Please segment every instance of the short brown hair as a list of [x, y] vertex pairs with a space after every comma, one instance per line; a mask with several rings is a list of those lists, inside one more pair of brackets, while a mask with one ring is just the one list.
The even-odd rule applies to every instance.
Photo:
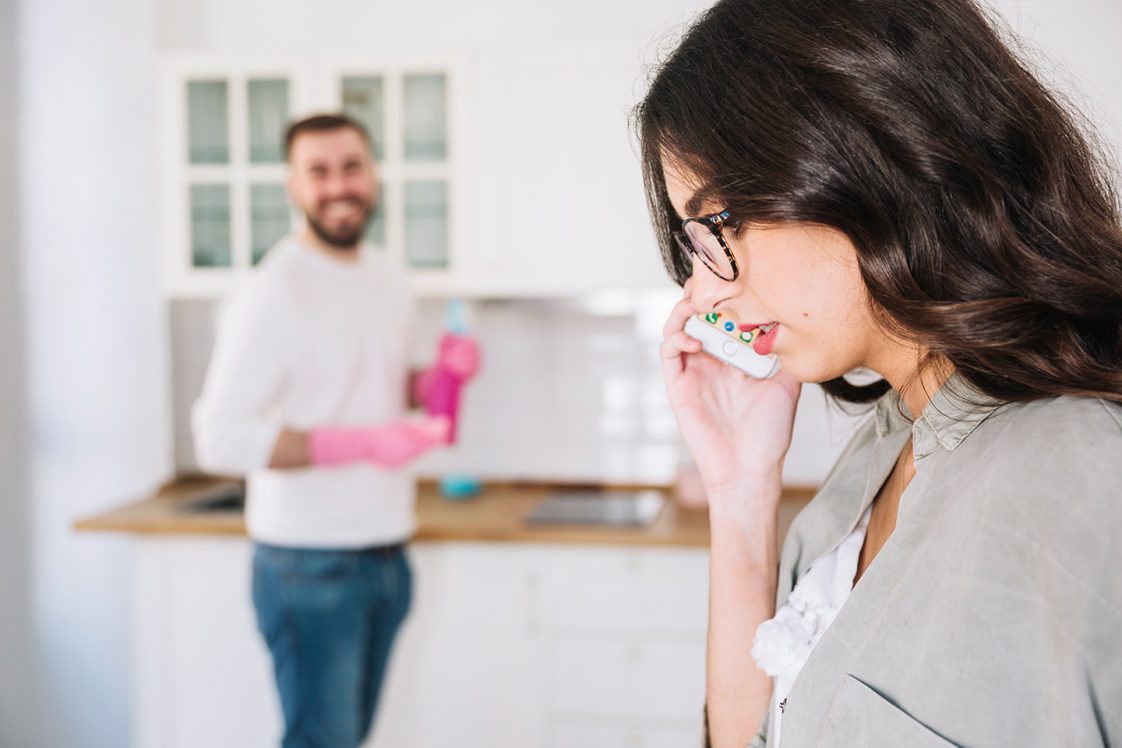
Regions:
[[287, 128], [285, 135], [285, 155], [286, 161], [290, 159], [292, 146], [296, 138], [301, 134], [330, 131], [340, 129], [351, 129], [357, 132], [366, 143], [368, 147], [372, 147], [372, 140], [365, 126], [357, 120], [343, 113], [326, 113], [314, 115], [292, 122]]

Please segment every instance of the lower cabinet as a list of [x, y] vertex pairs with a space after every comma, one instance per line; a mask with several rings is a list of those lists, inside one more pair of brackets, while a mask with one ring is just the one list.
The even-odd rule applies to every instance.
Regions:
[[[416, 586], [413, 607], [395, 648], [375, 729], [365, 748], [436, 748], [450, 745], [493, 748], [676, 748], [701, 745], [708, 554], [702, 549], [504, 543], [431, 542], [410, 546]], [[278, 745], [281, 723], [268, 654], [257, 634], [249, 592], [251, 545], [243, 539], [166, 538], [138, 539], [135, 575], [134, 742], [137, 748], [240, 747]]]

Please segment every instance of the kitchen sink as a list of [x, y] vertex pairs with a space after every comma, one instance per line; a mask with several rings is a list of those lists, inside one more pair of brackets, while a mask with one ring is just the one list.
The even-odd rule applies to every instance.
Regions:
[[245, 489], [243, 484], [232, 484], [219, 487], [203, 495], [177, 506], [176, 511], [182, 513], [206, 513], [243, 512], [245, 504]]

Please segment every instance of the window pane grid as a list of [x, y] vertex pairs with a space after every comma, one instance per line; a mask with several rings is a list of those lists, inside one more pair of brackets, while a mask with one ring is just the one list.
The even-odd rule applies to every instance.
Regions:
[[230, 190], [229, 185], [210, 185], [191, 185], [190, 190], [190, 202], [192, 263], [193, 267], [228, 267], [232, 266]]

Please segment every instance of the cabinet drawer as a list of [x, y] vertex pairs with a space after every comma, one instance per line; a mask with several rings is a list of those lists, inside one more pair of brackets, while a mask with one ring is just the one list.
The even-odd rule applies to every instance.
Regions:
[[575, 552], [569, 549], [560, 549], [546, 554], [543, 570], [542, 601], [542, 623], [553, 628], [590, 628], [634, 631], [704, 632], [707, 624], [708, 553], [698, 549], [623, 549], [588, 547]]
[[703, 637], [696, 641], [627, 642], [570, 640], [560, 638], [552, 641], [549, 674], [550, 710], [559, 717], [586, 715], [617, 717], [642, 717], [666, 720], [700, 721], [704, 700], [705, 668], [705, 645]]
[[551, 748], [690, 748], [702, 745], [703, 737], [700, 725], [696, 728], [680, 727], [642, 727], [637, 725], [619, 726], [606, 725], [558, 724], [552, 730]]

